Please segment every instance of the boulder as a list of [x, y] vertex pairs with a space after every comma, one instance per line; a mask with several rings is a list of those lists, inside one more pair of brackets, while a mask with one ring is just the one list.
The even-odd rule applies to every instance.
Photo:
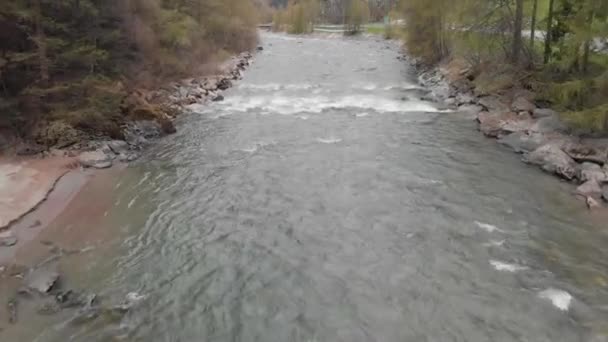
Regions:
[[608, 186], [604, 186], [602, 190], [602, 197], [604, 201], [608, 202]]
[[539, 119], [534, 123], [530, 129], [532, 131], [541, 133], [558, 132], [564, 132], [568, 129], [566, 125], [560, 120], [558, 116], [549, 116], [547, 117], [543, 117]]
[[510, 108], [496, 97], [492, 96], [484, 96], [479, 99], [478, 104], [485, 108], [487, 111], [494, 112], [508, 112]]
[[45, 294], [49, 292], [57, 282], [59, 278], [59, 273], [55, 269], [51, 268], [40, 268], [36, 269], [29, 273], [25, 279], [26, 284], [29, 289], [37, 291], [40, 293]]
[[598, 183], [608, 182], [608, 173], [598, 165], [594, 163], [588, 162], [583, 162], [580, 167], [579, 179], [583, 182], [592, 181], [600, 182]]
[[541, 146], [546, 143], [546, 139], [541, 133], [537, 133], [515, 132], [500, 138], [498, 142], [513, 149], [516, 153], [527, 153], [531, 152], [535, 150]]
[[558, 117], [558, 113], [551, 109], [547, 108], [537, 108], [532, 111], [534, 119], [535, 118], [552, 117], [554, 117], [552, 116]]
[[524, 161], [531, 164], [540, 166], [544, 171], [556, 174], [568, 180], [571, 180], [575, 178], [577, 174], [577, 163], [563, 151], [560, 148], [557, 144], [548, 143], [538, 148], [524, 157]]
[[211, 101], [216, 102], [222, 101], [224, 100], [224, 96], [222, 95], [217, 95], [211, 99], [213, 100]]
[[214, 77], [206, 78], [202, 86], [205, 90], [209, 91], [213, 91], [218, 89], [218, 79]]
[[173, 123], [170, 119], [166, 118], [162, 118], [164, 119], [160, 119], [159, 122], [162, 133], [167, 134], [173, 134], [177, 132], [177, 131]]
[[108, 148], [114, 153], [118, 155], [125, 153], [130, 150], [129, 149], [129, 145], [126, 141], [118, 140], [114, 140], [107, 143]]
[[601, 195], [602, 191], [602, 190], [598, 182], [594, 180], [589, 180], [581, 185], [576, 189], [576, 193], [587, 197], [588, 196], [597, 196]]
[[524, 97], [520, 96], [515, 99], [511, 105], [511, 109], [517, 112], [524, 111], [533, 112], [536, 107], [534, 104], [529, 101]]
[[228, 89], [228, 88], [232, 87], [232, 83], [231, 80], [227, 79], [221, 79], [217, 85], [217, 89], [224, 90]]
[[484, 135], [492, 137], [497, 137], [510, 134], [510, 133], [527, 131], [534, 124], [529, 120], [521, 119], [516, 113], [510, 112], [480, 112], [477, 117], [480, 124], [479, 130], [484, 133]]
[[564, 151], [572, 158], [578, 162], [590, 162], [602, 165], [606, 164], [608, 161], [608, 150], [599, 148], [584, 144], [580, 143], [571, 143], [563, 147]]
[[[141, 136], [147, 139], [160, 137], [162, 131], [161, 130], [160, 124], [155, 121], [151, 120], [139, 120], [141, 121], [136, 121], [128, 123], [126, 129], [125, 136], [128, 136], [130, 134]], [[126, 141], [130, 143], [128, 139]]]
[[456, 101], [459, 106], [464, 105], [473, 104], [474, 102], [474, 98], [472, 94], [468, 93], [459, 93], [456, 97]]
[[81, 153], [78, 157], [78, 160], [82, 166], [87, 167], [95, 168], [99, 169], [108, 168], [112, 166], [112, 161], [110, 157], [101, 150], [94, 151], [90, 151]]

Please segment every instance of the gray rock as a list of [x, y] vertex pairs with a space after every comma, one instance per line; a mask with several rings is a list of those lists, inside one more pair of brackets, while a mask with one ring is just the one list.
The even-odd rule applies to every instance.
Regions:
[[516, 132], [505, 136], [499, 139], [498, 142], [513, 149], [516, 153], [527, 153], [531, 152], [535, 150], [541, 146], [546, 143], [546, 139], [542, 134], [538, 133], [533, 133], [529, 134], [525, 132]]
[[231, 80], [227, 79], [221, 79], [218, 83], [217, 88], [221, 90], [225, 90], [233, 86]]
[[586, 199], [586, 203], [589, 209], [601, 208], [601, 204], [594, 198], [590, 196], [589, 195]]
[[13, 231], [5, 231], [1, 233], [0, 234], [0, 247], [9, 247], [13, 246], [18, 243], [18, 238], [11, 232]]
[[533, 124], [532, 120], [526, 120], [519, 117], [516, 113], [510, 112], [480, 112], [478, 115], [478, 120], [480, 124], [479, 128], [486, 136], [493, 137], [500, 137], [511, 133], [528, 131]]
[[533, 116], [534, 118], [551, 117], [553, 116], [558, 117], [558, 113], [551, 109], [547, 108], [535, 108], [533, 112]]
[[600, 183], [604, 182], [608, 182], [608, 174], [602, 167], [597, 164], [589, 162], [583, 162], [580, 167], [580, 172], [579, 179], [583, 182], [591, 181], [595, 181]]
[[492, 96], [484, 96], [479, 99], [478, 104], [485, 108], [489, 111], [506, 112], [510, 110], [508, 106], [501, 101], [496, 97]]
[[531, 164], [540, 166], [544, 171], [556, 174], [568, 180], [571, 180], [575, 178], [577, 174], [577, 163], [563, 151], [560, 148], [557, 144], [550, 143], [542, 146], [525, 156], [524, 161]]
[[466, 93], [461, 93], [456, 96], [457, 104], [460, 105], [465, 105], [472, 104], [474, 103], [474, 99], [473, 95]]
[[100, 169], [112, 167], [112, 161], [110, 157], [105, 153], [101, 150], [94, 151], [84, 152], [79, 155], [78, 160], [83, 167], [88, 167]]
[[542, 133], [559, 132], [563, 132], [567, 131], [568, 127], [560, 120], [558, 116], [549, 116], [547, 117], [543, 117], [536, 121], [536, 123], [529, 129], [532, 131]]
[[34, 270], [28, 274], [25, 280], [27, 287], [40, 293], [45, 294], [49, 292], [57, 282], [59, 278], [59, 273], [55, 269], [49, 268], [42, 268]]
[[126, 141], [118, 140], [112, 140], [114, 141], [110, 141], [107, 145], [110, 149], [111, 151], [117, 155], [119, 155], [123, 153], [125, 153], [129, 150], [129, 146], [127, 142]]
[[262, 46], [258, 46], [257, 49], [257, 51], [263, 51], [264, 49], [264, 47]]
[[608, 160], [608, 150], [577, 142], [573, 142], [565, 145], [563, 149], [568, 155], [576, 161], [580, 163], [587, 162], [595, 163], [600, 165], [604, 165]]
[[602, 190], [602, 197], [604, 201], [608, 202], [608, 186], [604, 186]]
[[594, 180], [589, 180], [581, 185], [576, 189], [576, 193], [579, 194], [586, 196], [592, 196], [601, 195], [602, 191], [602, 190], [598, 182]]
[[149, 120], [142, 120], [128, 123], [126, 128], [124, 131], [125, 139], [129, 145], [139, 148], [148, 144], [149, 144], [148, 139], [152, 139], [160, 137], [162, 133], [161, 125], [155, 121]]
[[224, 100], [224, 96], [222, 95], [218, 95], [212, 98], [213, 103], [214, 102], [219, 102]]
[[536, 108], [536, 106], [525, 98], [520, 96], [521, 97], [516, 98], [514, 102], [512, 103], [511, 107], [514, 111], [518, 112], [523, 111], [533, 112]]

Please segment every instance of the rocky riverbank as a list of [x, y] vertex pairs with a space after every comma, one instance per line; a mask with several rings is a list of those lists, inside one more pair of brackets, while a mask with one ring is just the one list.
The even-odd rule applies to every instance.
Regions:
[[590, 209], [603, 207], [602, 202], [608, 202], [608, 138], [587, 138], [574, 133], [560, 118], [559, 113], [536, 102], [534, 93], [524, 89], [512, 88], [496, 94], [489, 94], [477, 89], [474, 84], [475, 75], [472, 68], [465, 63], [457, 61], [442, 64], [436, 68], [424, 69], [414, 61], [410, 61], [420, 72], [419, 79], [421, 84], [433, 90], [428, 96], [438, 102], [445, 103], [451, 110], [472, 113], [479, 124], [479, 131], [488, 137], [522, 155], [522, 161], [539, 167], [545, 171], [577, 185], [574, 194], [584, 200]]
[[95, 139], [85, 138], [68, 146], [57, 145], [49, 147], [32, 144], [22, 144], [14, 149], [13, 155], [5, 158], [0, 164], [0, 191], [5, 197], [0, 203], [0, 231], [29, 212], [45, 199], [59, 178], [72, 169], [80, 167], [102, 169], [111, 167], [115, 164], [129, 162], [137, 159], [144, 148], [156, 139], [176, 131], [172, 121], [178, 114], [188, 110], [186, 106], [195, 103], [203, 103], [223, 100], [221, 92], [231, 87], [234, 81], [241, 79], [243, 72], [250, 63], [253, 56], [249, 51], [232, 58], [220, 66], [216, 75], [192, 78], [172, 83], [161, 89], [150, 91], [135, 91], [125, 98], [122, 105], [123, 114], [127, 120], [120, 135], [125, 138], [120, 140], [102, 137]]

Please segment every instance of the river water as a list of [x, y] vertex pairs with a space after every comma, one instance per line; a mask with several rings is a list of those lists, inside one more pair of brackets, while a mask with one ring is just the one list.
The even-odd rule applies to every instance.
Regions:
[[110, 301], [128, 297], [138, 302], [127, 315], [118, 319], [99, 319], [78, 325], [56, 318], [30, 324], [27, 337], [37, 341], [470, 341], [605, 341], [608, 334], [608, 239], [605, 225], [593, 221], [571, 193], [571, 186], [520, 162], [518, 156], [479, 135], [469, 114], [442, 111], [440, 105], [418, 100], [422, 92], [410, 67], [397, 59], [399, 46], [378, 39], [306, 38], [267, 34], [262, 37], [265, 50], [258, 54], [242, 81], [225, 93], [226, 101], [198, 107], [178, 120], [178, 133], [159, 142], [139, 162], [120, 173], [104, 191], [105, 213], [76, 223], [78, 229], [110, 230], [111, 238], [97, 238], [98, 248], [63, 262], [68, 285], [95, 290]]

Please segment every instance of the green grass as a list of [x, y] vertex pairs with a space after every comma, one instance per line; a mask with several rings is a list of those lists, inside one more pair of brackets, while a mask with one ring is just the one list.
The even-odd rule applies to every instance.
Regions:
[[371, 24], [366, 26], [366, 32], [370, 34], [379, 35], [385, 35], [386, 30], [384, 24], [377, 25], [379, 24]]

